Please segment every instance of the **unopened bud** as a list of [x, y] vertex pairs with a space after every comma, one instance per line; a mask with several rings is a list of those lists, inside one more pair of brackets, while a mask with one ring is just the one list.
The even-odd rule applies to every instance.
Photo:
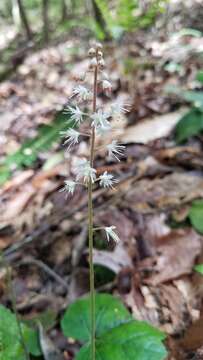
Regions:
[[102, 51], [98, 51], [98, 55], [97, 53], [98, 59], [102, 59], [103, 57], [103, 52]]
[[96, 54], [96, 50], [94, 48], [90, 48], [88, 52], [89, 57], [91, 57], [91, 58], [95, 56]]
[[105, 62], [102, 58], [101, 60], [99, 60], [98, 64], [101, 70], [102, 69], [105, 67]]
[[103, 49], [103, 45], [100, 43], [96, 43], [96, 47], [98, 50], [102, 50]]

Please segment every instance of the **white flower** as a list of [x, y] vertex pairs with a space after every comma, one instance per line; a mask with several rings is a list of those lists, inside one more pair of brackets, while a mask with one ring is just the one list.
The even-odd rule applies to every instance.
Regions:
[[105, 227], [104, 229], [106, 233], [107, 239], [107, 241], [110, 241], [110, 238], [112, 238], [117, 244], [120, 240], [118, 236], [113, 230], [117, 228], [115, 226], [111, 226], [109, 227]]
[[123, 156], [123, 151], [124, 153], [125, 146], [121, 145], [118, 144], [117, 140], [113, 140], [112, 143], [107, 145], [108, 154], [110, 157], [114, 157], [119, 161], [120, 161], [119, 158], [121, 156]]
[[80, 159], [76, 165], [75, 169], [76, 175], [76, 180], [80, 180], [82, 177], [84, 180], [84, 182], [88, 182], [90, 179], [93, 184], [96, 179], [96, 170], [90, 166], [90, 162], [85, 159], [82, 159], [81, 161]]
[[70, 119], [68, 120], [68, 124], [70, 121], [74, 121], [76, 124], [80, 124], [82, 122], [83, 118], [83, 113], [79, 108], [78, 106], [73, 107], [69, 106], [68, 107], [64, 109], [64, 113], [70, 115]]
[[110, 91], [112, 90], [112, 86], [110, 82], [107, 80], [103, 80], [102, 83], [103, 90]]
[[61, 131], [60, 134], [64, 137], [65, 137], [66, 141], [65, 139], [64, 145], [69, 145], [68, 148], [69, 148], [73, 145], [77, 144], [79, 140], [80, 133], [77, 131], [71, 128], [65, 131]]
[[129, 105], [121, 103], [122, 102], [118, 101], [111, 104], [111, 113], [112, 117], [114, 117], [120, 119], [121, 115], [129, 111]]
[[106, 127], [110, 125], [109, 121], [108, 120], [108, 115], [105, 113], [100, 109], [92, 115], [91, 118], [93, 120], [92, 122], [92, 126], [96, 127], [94, 128], [102, 127]]
[[84, 101], [89, 100], [91, 94], [89, 90], [85, 87], [81, 85], [78, 85], [78, 86], [74, 88], [73, 93], [75, 95], [78, 97], [79, 101]]
[[109, 187], [113, 188], [113, 184], [118, 182], [114, 177], [112, 174], [108, 174], [106, 170], [102, 175], [99, 176], [100, 184], [100, 186], [103, 186], [105, 188], [109, 188]]
[[65, 184], [63, 188], [60, 190], [58, 191], [63, 192], [67, 192], [67, 196], [69, 194], [73, 195], [73, 194], [75, 190], [76, 184], [77, 183], [71, 180], [65, 180], [64, 183]]

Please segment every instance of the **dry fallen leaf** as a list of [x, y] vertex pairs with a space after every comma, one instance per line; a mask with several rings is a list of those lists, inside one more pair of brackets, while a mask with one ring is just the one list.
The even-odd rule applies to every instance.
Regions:
[[190, 228], [186, 228], [182, 229], [171, 231], [171, 233], [159, 239], [159, 244], [157, 247], [157, 254], [152, 260], [154, 264], [152, 272], [148, 279], [145, 280], [147, 283], [155, 286], [161, 283], [169, 281], [177, 278], [183, 275], [188, 274], [192, 271], [196, 258], [201, 251], [203, 243], [203, 238]]
[[186, 110], [185, 108], [174, 112], [148, 119], [145, 120], [138, 124], [126, 128], [124, 132], [119, 136], [119, 140], [124, 143], [141, 143], [145, 144], [151, 141], [155, 140], [159, 138], [168, 136], [172, 130]]

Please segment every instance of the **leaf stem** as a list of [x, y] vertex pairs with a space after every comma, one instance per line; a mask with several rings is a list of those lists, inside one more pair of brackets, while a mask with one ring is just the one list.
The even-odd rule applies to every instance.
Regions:
[[[95, 322], [95, 298], [94, 275], [93, 252], [93, 210], [92, 187], [92, 183], [91, 178], [88, 183], [88, 218], [89, 240], [89, 260], [90, 282], [90, 311], [91, 333], [91, 360], [95, 360], [95, 333], [96, 329]], [[90, 140], [90, 164], [93, 168], [94, 158], [95, 136], [95, 129], [93, 125]], [[94, 72], [94, 81], [93, 104], [93, 113], [96, 112], [97, 92], [97, 85], [98, 69], [96, 65]]]

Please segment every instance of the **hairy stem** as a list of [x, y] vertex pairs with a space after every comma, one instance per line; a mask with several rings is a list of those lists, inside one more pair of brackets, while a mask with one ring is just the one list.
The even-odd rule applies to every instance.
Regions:
[[[90, 308], [91, 330], [91, 360], [95, 360], [95, 299], [94, 276], [93, 253], [93, 212], [92, 189], [92, 183], [91, 178], [88, 183], [88, 217], [89, 239], [89, 259], [90, 281]], [[96, 128], [92, 127], [90, 142], [90, 164], [93, 168], [94, 158], [95, 136], [95, 129]], [[93, 105], [93, 114], [96, 110], [97, 90], [97, 78], [98, 70], [96, 65], [94, 72], [94, 82]]]

